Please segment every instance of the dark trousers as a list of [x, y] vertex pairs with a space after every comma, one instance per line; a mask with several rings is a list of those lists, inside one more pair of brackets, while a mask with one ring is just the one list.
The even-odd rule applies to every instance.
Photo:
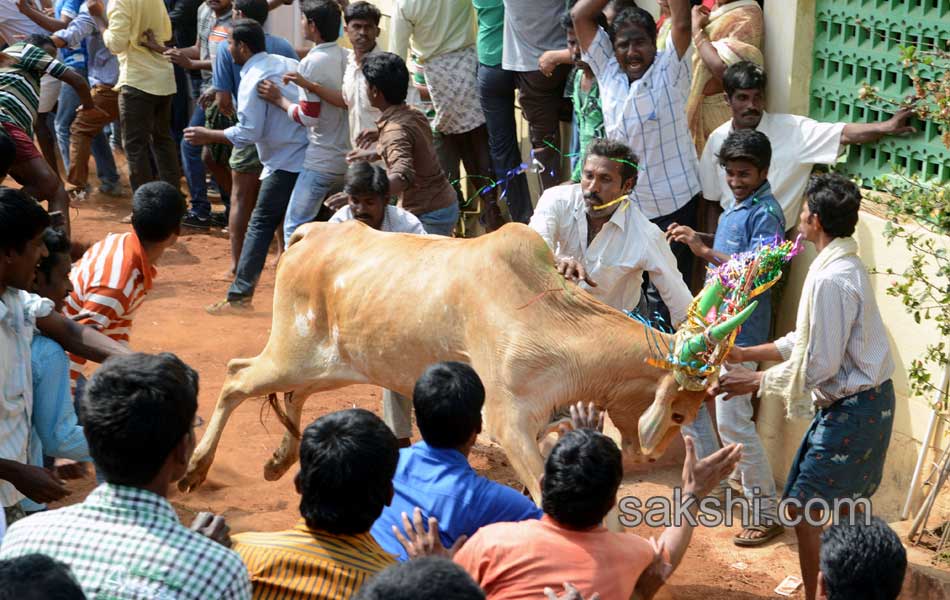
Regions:
[[228, 300], [238, 300], [251, 298], [264, 266], [271, 242], [282, 224], [289, 201], [299, 174], [277, 169], [261, 182], [257, 202], [251, 215], [237, 268], [235, 278], [228, 292]]
[[467, 179], [474, 189], [480, 189], [491, 184], [489, 180], [492, 173], [489, 149], [487, 127], [483, 125], [464, 133], [456, 134], [444, 134], [437, 132], [433, 132], [434, 147], [442, 168], [450, 182], [452, 182], [459, 197], [460, 202], [464, 200], [464, 195], [462, 191], [467, 186], [458, 181], [460, 177], [460, 162], [464, 165]]
[[127, 85], [121, 88], [119, 99], [119, 109], [124, 146], [130, 172], [130, 181], [133, 191], [143, 184], [156, 179], [150, 158], [152, 152], [154, 152], [158, 178], [179, 189], [180, 177], [178, 154], [178, 148], [170, 132], [173, 95], [165, 96], [156, 96]]
[[541, 176], [541, 184], [544, 189], [562, 183], [560, 144], [560, 120], [572, 121], [572, 109], [569, 99], [563, 97], [564, 87], [568, 76], [571, 71], [571, 65], [559, 65], [550, 78], [539, 71], [515, 73], [516, 86], [519, 92], [519, 102], [529, 126], [529, 138], [536, 157], [546, 167]]
[[488, 142], [493, 178], [500, 183], [498, 188], [499, 199], [506, 203], [512, 220], [527, 224], [533, 212], [526, 176], [522, 174], [508, 178], [507, 174], [521, 166], [522, 159], [519, 149], [514, 111], [515, 76], [513, 72], [503, 70], [500, 66], [493, 67], [480, 64], [478, 70], [478, 84], [480, 101], [486, 120]]
[[[696, 229], [698, 218], [697, 213], [701, 194], [697, 194], [684, 205], [670, 214], [651, 219], [651, 221], [664, 231], [673, 223], [690, 227]], [[642, 292], [645, 302], [641, 301], [640, 306], [645, 308], [647, 317], [652, 319], [658, 316], [663, 319], [665, 326], [673, 327], [668, 309], [654, 285], [650, 282], [648, 274], [644, 273]], [[679, 242], [672, 242], [671, 248], [677, 263], [677, 268], [687, 283], [689, 283], [695, 258], [688, 246]]]

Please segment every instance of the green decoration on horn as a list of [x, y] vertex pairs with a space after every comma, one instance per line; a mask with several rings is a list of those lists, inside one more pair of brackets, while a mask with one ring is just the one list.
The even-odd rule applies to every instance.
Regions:
[[710, 310], [714, 307], [718, 307], [721, 304], [725, 294], [725, 288], [720, 280], [717, 276], [701, 293], [702, 294], [698, 303], [697, 308], [699, 315], [705, 319]]
[[[713, 342], [717, 343], [729, 336], [732, 332], [743, 324], [751, 315], [757, 307], [757, 301], [753, 301], [744, 310], [722, 323], [708, 329], [708, 336]], [[698, 353], [707, 350], [706, 335], [701, 333], [694, 336], [684, 344], [680, 352], [679, 359], [684, 364], [690, 363]]]

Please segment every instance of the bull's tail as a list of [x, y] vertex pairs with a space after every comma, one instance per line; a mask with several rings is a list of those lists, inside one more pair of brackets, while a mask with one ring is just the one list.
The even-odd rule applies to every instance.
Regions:
[[[294, 423], [280, 405], [276, 393], [270, 393], [267, 398], [269, 404], [279, 421], [295, 439], [300, 440], [302, 436], [298, 425]], [[289, 401], [295, 392], [291, 391], [284, 394], [285, 403]]]

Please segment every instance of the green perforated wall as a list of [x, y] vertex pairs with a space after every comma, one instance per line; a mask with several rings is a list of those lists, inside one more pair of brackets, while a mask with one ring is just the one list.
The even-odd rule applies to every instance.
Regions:
[[[937, 44], [944, 49], [950, 36], [950, 0], [817, 0], [815, 40], [809, 114], [817, 120], [832, 122], [872, 122], [887, 118], [892, 114], [870, 106], [858, 99], [858, 89], [865, 83], [877, 87], [881, 95], [897, 100], [914, 92], [909, 79], [901, 70], [899, 46], [916, 45], [927, 48]], [[890, 172], [893, 163], [926, 180], [938, 182], [950, 181], [950, 152], [942, 145], [940, 131], [933, 123], [914, 121], [920, 133], [908, 138], [888, 138], [876, 144], [849, 147], [846, 161], [840, 168], [850, 174], [864, 179], [869, 186], [872, 178]]]

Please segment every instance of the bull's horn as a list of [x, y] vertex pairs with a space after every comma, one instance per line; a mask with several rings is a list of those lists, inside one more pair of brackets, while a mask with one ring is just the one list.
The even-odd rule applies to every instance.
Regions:
[[719, 277], [714, 277], [713, 281], [705, 287], [701, 294], [697, 307], [701, 317], [705, 318], [711, 309], [720, 305], [724, 297], [725, 289]]
[[[742, 311], [726, 321], [709, 329], [708, 335], [714, 342], [718, 343], [727, 337], [747, 320], [757, 307], [757, 301], [753, 301]], [[692, 361], [697, 354], [707, 349], [706, 334], [697, 334], [687, 341], [681, 349], [679, 358], [682, 364], [687, 364]]]

